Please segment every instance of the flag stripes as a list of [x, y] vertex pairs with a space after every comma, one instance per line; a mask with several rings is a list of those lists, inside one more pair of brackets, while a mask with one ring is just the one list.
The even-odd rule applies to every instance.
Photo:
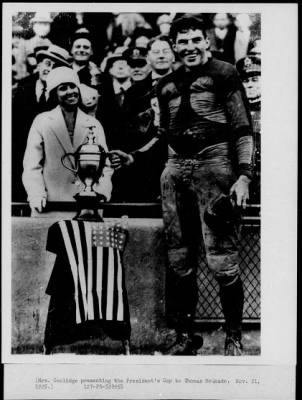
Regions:
[[86, 221], [66, 220], [58, 223], [61, 230], [63, 239], [73, 278], [75, 290], [74, 294], [76, 309], [76, 323], [81, 323], [87, 320], [124, 321], [128, 318], [127, 301], [127, 296], [125, 282], [125, 277], [120, 250], [112, 247], [96, 246], [92, 244], [92, 222]]
[[73, 250], [69, 233], [68, 234], [67, 226], [63, 223], [59, 223], [59, 225], [61, 229], [64, 242], [71, 269], [73, 278], [74, 280], [75, 291], [74, 298], [75, 296], [76, 310], [76, 321], [78, 324], [81, 320], [80, 311], [79, 301], [78, 290], [79, 285], [78, 284], [77, 263]]
[[[102, 295], [103, 267], [103, 248], [101, 247], [95, 247], [97, 248], [93, 248], [94, 254], [94, 259], [93, 257], [94, 263], [93, 262], [96, 279], [96, 284], [98, 300], [99, 314], [99, 318], [102, 319], [104, 314], [102, 308]], [[98, 272], [96, 268], [97, 262], [96, 264], [96, 259], [100, 260], [99, 261], [98, 266]]]

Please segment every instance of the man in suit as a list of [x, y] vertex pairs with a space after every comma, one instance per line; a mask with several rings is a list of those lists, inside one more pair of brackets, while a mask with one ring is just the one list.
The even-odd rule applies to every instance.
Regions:
[[47, 99], [46, 90], [46, 79], [50, 71], [55, 68], [61, 66], [70, 66], [69, 61], [69, 53], [64, 49], [55, 45], [45, 48], [39, 48], [36, 50], [37, 68], [37, 72], [21, 80], [14, 92], [12, 103], [12, 200], [16, 202], [19, 201], [26, 201], [26, 194], [23, 187], [21, 177], [23, 169], [22, 162], [29, 130], [34, 119], [39, 113], [49, 110], [52, 106]]
[[[47, 201], [73, 201], [75, 194], [81, 190], [81, 184], [76, 174], [63, 166], [61, 160], [62, 156], [68, 153], [74, 153], [86, 140], [90, 128], [93, 127], [95, 142], [107, 150], [106, 140], [102, 126], [96, 119], [86, 114], [79, 109], [80, 94], [79, 89], [80, 83], [77, 74], [69, 67], [60, 67], [50, 72], [47, 78], [47, 87], [50, 97], [55, 97], [59, 105], [50, 111], [40, 114], [35, 119], [30, 130], [24, 158], [24, 170], [22, 178], [28, 196], [28, 200], [32, 211], [32, 215], [43, 212]], [[109, 200], [111, 192], [111, 179], [112, 171], [109, 167], [105, 167], [102, 176], [94, 189]], [[75, 169], [73, 158], [68, 157], [66, 162], [69, 162], [69, 167]]]
[[[130, 76], [130, 68], [123, 50], [118, 48], [115, 53], [108, 57], [99, 91], [100, 95], [96, 118], [100, 121], [104, 128], [106, 134], [107, 142], [109, 149], [116, 148], [120, 146], [124, 147], [124, 144], [127, 139], [126, 130], [126, 122], [128, 118], [124, 105], [126, 95], [132, 84]], [[113, 186], [112, 201], [122, 201], [125, 199], [116, 193], [124, 193], [124, 189], [127, 191], [124, 184], [125, 180], [124, 173], [118, 173], [113, 176]]]
[[126, 59], [122, 52], [117, 52], [107, 58], [104, 74], [99, 90], [100, 96], [98, 110], [96, 117], [99, 119], [105, 129], [109, 149], [117, 146], [120, 142], [124, 133], [124, 102], [126, 93], [132, 84], [130, 77], [130, 69]]
[[93, 55], [93, 49], [91, 36], [89, 31], [85, 28], [81, 28], [75, 32], [72, 38], [72, 44], [70, 52], [71, 52], [73, 58], [72, 67], [77, 73], [79, 77], [81, 83], [93, 87], [97, 87], [100, 82], [100, 77], [101, 73], [97, 66], [91, 59]]

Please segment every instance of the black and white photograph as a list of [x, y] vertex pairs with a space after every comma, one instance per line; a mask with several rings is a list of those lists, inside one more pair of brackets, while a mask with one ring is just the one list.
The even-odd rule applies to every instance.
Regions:
[[[223, 398], [292, 399], [294, 394], [296, 299], [296, 194], [297, 96], [295, 92], [297, 12], [294, 4], [262, 7], [256, 4], [190, 4], [4, 3], [3, 36], [3, 85], [2, 130], [3, 200], [6, 223], [2, 225], [4, 258], [3, 311], [3, 361], [7, 369], [6, 398], [59, 398], [59, 392], [68, 398], [138, 398], [138, 393], [144, 398]], [[277, 46], [272, 39], [275, 31], [281, 36], [280, 19], [287, 28], [286, 38]], [[23, 373], [26, 396], [12, 382]], [[283, 64], [289, 69], [285, 76], [275, 75]], [[104, 369], [90, 372], [93, 363]], [[290, 67], [286, 62], [287, 52], [293, 61]]]

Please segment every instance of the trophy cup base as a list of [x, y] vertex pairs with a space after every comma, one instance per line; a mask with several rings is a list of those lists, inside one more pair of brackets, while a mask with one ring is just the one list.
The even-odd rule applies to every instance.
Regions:
[[83, 195], [83, 193], [77, 193], [74, 197], [78, 205], [78, 211], [74, 219], [86, 221], [93, 221], [100, 222], [104, 221], [98, 211], [100, 204], [100, 200], [104, 200], [104, 196], [94, 192], [90, 193], [92, 194], [87, 194]]

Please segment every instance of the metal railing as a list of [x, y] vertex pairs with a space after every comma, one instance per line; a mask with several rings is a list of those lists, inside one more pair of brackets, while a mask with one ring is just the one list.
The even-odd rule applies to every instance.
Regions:
[[[260, 309], [261, 304], [260, 297], [261, 286], [260, 273], [260, 225], [259, 221], [253, 220], [253, 224], [243, 224], [242, 231], [240, 249], [240, 256], [241, 278], [243, 282], [245, 302], [244, 300], [243, 322], [259, 322], [261, 314]], [[197, 306], [196, 319], [203, 322], [216, 320], [222, 322], [223, 316], [218, 294], [218, 285], [212, 274], [207, 267], [205, 260], [202, 261], [198, 274], [199, 300]]]
[[[134, 218], [162, 218], [161, 202], [145, 203], [100, 203], [99, 208], [104, 210], [104, 217], [119, 217], [122, 215], [127, 215]], [[74, 201], [66, 201], [62, 202], [48, 202], [44, 212], [58, 211], [63, 212], [76, 212], [78, 209], [78, 204]], [[256, 204], [249, 204], [243, 214], [243, 220], [247, 223], [253, 224], [253, 221], [259, 221], [260, 215], [260, 205]], [[13, 202], [11, 205], [11, 216], [30, 216], [30, 208], [28, 202]]]

